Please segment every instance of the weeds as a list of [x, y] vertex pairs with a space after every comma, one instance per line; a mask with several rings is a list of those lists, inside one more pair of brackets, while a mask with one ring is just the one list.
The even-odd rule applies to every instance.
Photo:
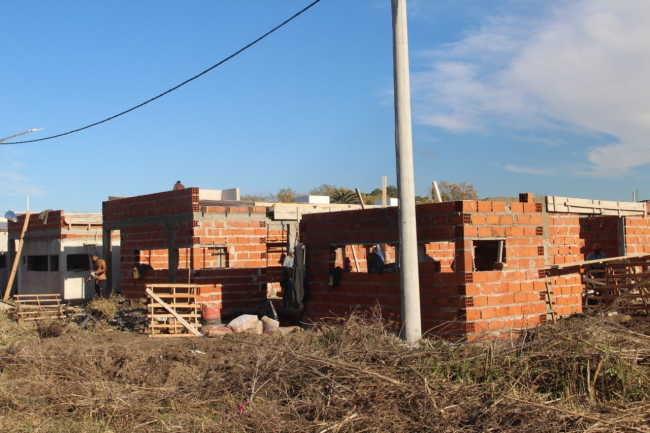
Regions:
[[[547, 432], [602, 431], [649, 431], [650, 337], [605, 319], [583, 317], [542, 326], [531, 331], [521, 340], [468, 344], [427, 339], [414, 348], [402, 343], [393, 329], [377, 316], [355, 314], [339, 323], [317, 324], [312, 330], [295, 334], [266, 336], [234, 335], [221, 339], [171, 339], [163, 341], [125, 333], [109, 333], [117, 340], [108, 344], [106, 334], [88, 333], [25, 343], [21, 349], [0, 351], [0, 424], [2, 430], [62, 431], [66, 425], [70, 431], [300, 431], [309, 432], [396, 431], [542, 431]], [[206, 355], [192, 355], [189, 349], [200, 349]]]

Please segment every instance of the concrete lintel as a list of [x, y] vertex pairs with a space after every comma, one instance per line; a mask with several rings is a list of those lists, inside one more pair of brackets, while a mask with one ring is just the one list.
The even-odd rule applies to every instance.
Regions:
[[194, 212], [194, 220], [223, 221], [237, 220], [246, 221], [267, 221], [267, 218], [265, 214], [259, 213], [235, 212], [237, 213], [221, 212], [217, 213], [213, 212]]
[[116, 221], [105, 221], [103, 226], [104, 230], [117, 230], [129, 228], [133, 228], [142, 226], [162, 224], [163, 225], [170, 223], [177, 223], [195, 220], [195, 216], [200, 213], [186, 212], [182, 213], [169, 215], [163, 215], [151, 217], [135, 218], [127, 219]]
[[[50, 238], [53, 240], [60, 239], [62, 233], [60, 228], [56, 228], [58, 229], [42, 230], [29, 232], [29, 228], [24, 236], [25, 241], [32, 240], [45, 237]], [[20, 237], [20, 233], [13, 233], [9, 232], [8, 237], [11, 240], [18, 240]]]

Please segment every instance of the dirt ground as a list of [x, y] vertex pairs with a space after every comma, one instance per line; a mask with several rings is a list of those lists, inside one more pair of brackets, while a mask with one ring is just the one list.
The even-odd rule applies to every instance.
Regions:
[[285, 335], [233, 335], [222, 338], [155, 338], [102, 326], [89, 331], [66, 325], [44, 339], [34, 325], [17, 324], [0, 315], [0, 431], [264, 431], [349, 432], [374, 431], [433, 431], [437, 432], [524, 431], [558, 432], [571, 431], [650, 431], [650, 331], [647, 324], [634, 325], [607, 318], [577, 317], [533, 330], [520, 340], [470, 344], [447, 342], [435, 339], [424, 340], [418, 347], [407, 347], [375, 317], [355, 316], [336, 325], [319, 325], [311, 330]]

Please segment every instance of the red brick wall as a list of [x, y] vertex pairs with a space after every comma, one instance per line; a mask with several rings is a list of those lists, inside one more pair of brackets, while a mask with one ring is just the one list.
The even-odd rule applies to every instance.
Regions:
[[625, 235], [626, 251], [628, 254], [635, 253], [650, 253], [650, 218], [636, 217], [625, 217]]
[[146, 195], [125, 198], [107, 201], [103, 202], [103, 218], [105, 222], [114, 221], [123, 221], [129, 219], [140, 219], [150, 217], [171, 215], [199, 211], [199, 188], [188, 188], [183, 190], [169, 191]]
[[[279, 235], [266, 227], [266, 207], [200, 207], [197, 187], [184, 190], [166, 192], [104, 202], [105, 221], [120, 221], [129, 220], [128, 226], [121, 228], [121, 265], [122, 290], [127, 297], [143, 297], [146, 284], [167, 283], [169, 279], [169, 248], [178, 249], [179, 261], [175, 279], [179, 283], [187, 283], [189, 268], [193, 269], [189, 282], [200, 286], [201, 300], [215, 302], [221, 305], [223, 319], [243, 311], [254, 309], [260, 299], [265, 298], [267, 275], [267, 237]], [[216, 261], [214, 250], [204, 248], [212, 245], [218, 246], [225, 245], [227, 252], [226, 262], [227, 268], [214, 268]], [[148, 263], [154, 268], [144, 279], [133, 279], [132, 267], [139, 263]], [[269, 263], [281, 269], [279, 254], [274, 253]], [[152, 223], [160, 216], [174, 216], [174, 220], [158, 223]], [[204, 218], [193, 219], [200, 210]], [[211, 219], [211, 214], [221, 217]]]
[[[418, 240], [425, 244], [424, 251], [433, 255], [433, 260], [422, 261], [419, 266], [422, 318], [423, 329], [454, 337], [478, 338], [483, 332], [493, 332], [497, 336], [517, 328], [532, 326], [544, 320], [546, 308], [543, 298], [544, 284], [543, 276], [544, 258], [541, 209], [533, 203], [514, 203], [465, 201], [420, 205], [416, 207]], [[301, 225], [302, 240], [307, 246], [310, 299], [306, 307], [307, 318], [316, 319], [332, 315], [344, 315], [355, 307], [369, 308], [378, 303], [382, 306], [383, 315], [399, 319], [400, 311], [400, 295], [399, 274], [344, 273], [340, 287], [331, 290], [326, 284], [328, 273], [337, 263], [331, 244], [342, 243], [396, 243], [398, 238], [397, 225], [397, 208], [386, 208], [311, 215], [304, 216]], [[472, 272], [471, 240], [505, 238], [506, 266], [504, 270]]]
[[614, 257], [619, 255], [619, 235], [617, 225], [619, 217], [615, 216], [597, 216], [595, 217], [581, 217], [579, 221], [580, 231], [580, 238], [583, 242], [581, 252], [585, 260], [587, 255], [592, 252], [592, 247], [594, 243], [599, 243], [603, 252], [609, 257]]
[[[28, 226], [24, 239], [37, 240], [62, 239], [61, 229], [66, 227], [64, 223], [64, 213], [61, 209], [56, 211], [50, 211], [47, 220], [47, 225], [39, 217], [39, 213], [31, 213]], [[25, 219], [25, 215], [21, 215], [17, 217], [17, 222], [8, 221], [8, 232], [11, 237], [17, 239], [21, 234]], [[41, 232], [52, 231], [51, 233], [43, 233]]]

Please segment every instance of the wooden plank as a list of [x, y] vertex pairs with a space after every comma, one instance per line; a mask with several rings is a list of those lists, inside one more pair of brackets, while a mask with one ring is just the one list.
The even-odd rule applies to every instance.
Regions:
[[[167, 304], [174, 307], [175, 308], [188, 308], [186, 309], [192, 308], [196, 308], [198, 304], [194, 303], [180, 303], [168, 302]], [[154, 302], [153, 303], [149, 304], [155, 308], [160, 308], [163, 306], [159, 304]], [[164, 299], [163, 297], [159, 295], [160, 297]]]
[[354, 259], [357, 272], [360, 272], [360, 268], [357, 256], [356, 251], [354, 247], [356, 246], [352, 245], [351, 249], [353, 254], [353, 257]]
[[177, 314], [175, 310], [168, 305], [149, 288], [147, 288], [146, 291], [147, 294], [154, 299], [159, 303], [175, 317], [182, 324], [186, 327], [188, 331], [197, 336], [203, 336], [200, 332], [179, 315]]
[[546, 289], [546, 293], [548, 300], [547, 299], [547, 304], [550, 310], [552, 321], [554, 323], [556, 323], [556, 314], [554, 306], [554, 302], [551, 283], [548, 277], [546, 277], [545, 285]]
[[183, 325], [179, 324], [160, 324], [153, 326], [152, 324], [151, 328], [154, 329], [158, 329], [177, 330], [183, 330], [185, 329]]
[[[637, 285], [632, 287], [621, 293], [618, 299], [616, 299], [612, 301], [606, 306], [605, 311], [608, 311], [612, 309], [617, 304], [617, 300], [622, 298], [627, 296], [632, 291], [638, 288], [639, 288], [650, 281], [650, 277], [647, 277], [642, 281], [637, 284]], [[639, 297], [645, 297], [643, 296], [636, 296]]]
[[25, 219], [24, 223], [19, 240], [18, 248], [14, 257], [14, 261], [7, 285], [5, 291], [3, 298], [3, 301], [7, 301], [9, 297], [14, 280], [16, 275], [21, 256], [24, 243], [24, 237], [29, 224], [29, 220], [32, 213], [28, 210], [25, 215]]
[[638, 283], [622, 283], [618, 284], [608, 284], [596, 287], [596, 289], [600, 291], [615, 290], [630, 288], [635, 288], [640, 287]]
[[[164, 314], [160, 313], [160, 314], [157, 313], [152, 316], [151, 314], [147, 314], [147, 319], [155, 319], [159, 317], [162, 318], [166, 318], [177, 317], [171, 314]], [[189, 319], [196, 318], [198, 319], [201, 315], [197, 313], [198, 314], [187, 314], [179, 313], [178, 315], [182, 317], [185, 317]]]
[[545, 269], [561, 269], [569, 267], [586, 265], [598, 263], [603, 263], [611, 261], [622, 260], [633, 258], [646, 257], [650, 257], [650, 254], [646, 253], [635, 253], [624, 256], [620, 256], [602, 259], [596, 260], [590, 260], [580, 261], [562, 264], [548, 265], [545, 266]]
[[606, 279], [627, 279], [631, 278], [638, 279], [650, 276], [650, 272], [640, 272], [638, 273], [634, 273], [614, 274], [606, 273], [603, 278]]
[[149, 337], [159, 338], [160, 337], [170, 338], [175, 337], [179, 338], [190, 337], [194, 337], [194, 335], [185, 333], [186, 334], [155, 334], [151, 335], [150, 333]]
[[[608, 300], [610, 301], [620, 299], [627, 299], [631, 300], [638, 299], [650, 299], [650, 295], [632, 294], [621, 295], [594, 295], [589, 297], [589, 299], [593, 299]], [[618, 308], [628, 308], [623, 306], [622, 306]]]
[[605, 279], [596, 279], [584, 277], [583, 280], [584, 283], [588, 283], [597, 286], [602, 286], [606, 284], [607, 283], [603, 280]]
[[166, 283], [162, 283], [160, 284], [151, 284], [147, 285], [147, 288], [197, 288], [200, 286], [195, 284]]
[[355, 188], [355, 190], [356, 194], [361, 206], [361, 209], [365, 209], [365, 205], [363, 201], [363, 198], [359, 189], [360, 188]]
[[562, 212], [597, 215], [615, 215], [619, 216], [632, 215], [637, 215], [646, 216], [647, 211], [645, 203], [639, 202], [620, 202], [563, 197], [553, 196], [547, 196], [547, 212]]

